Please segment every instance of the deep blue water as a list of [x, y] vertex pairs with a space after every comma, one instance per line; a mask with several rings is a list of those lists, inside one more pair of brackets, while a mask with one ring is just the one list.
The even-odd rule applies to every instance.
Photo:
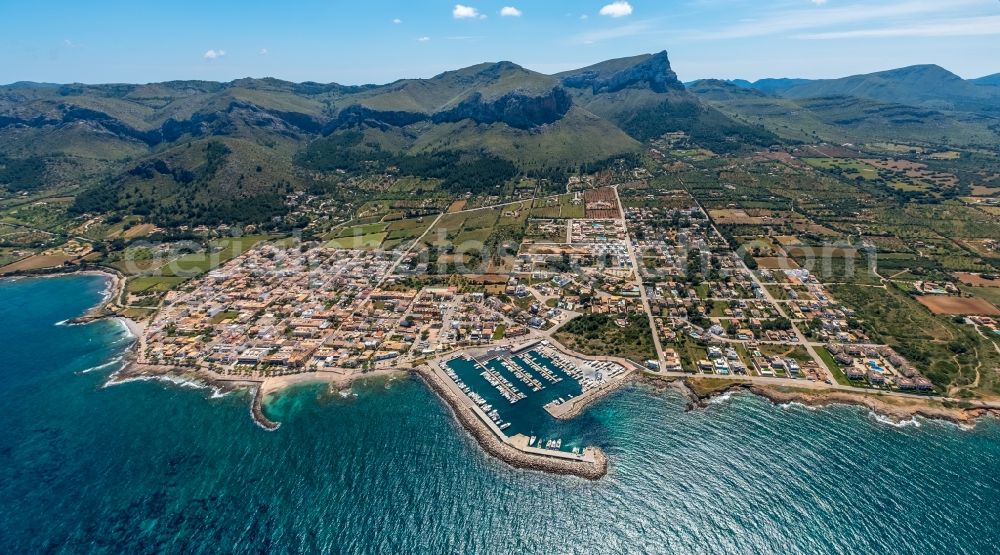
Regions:
[[56, 326], [99, 300], [103, 284], [98, 277], [72, 277], [0, 283], [0, 377], [4, 394], [0, 443], [0, 550], [6, 553], [49, 551], [114, 553], [138, 551], [209, 552], [251, 551], [564, 553], [668, 552], [687, 553], [995, 553], [1000, 541], [1000, 425], [990, 420], [967, 432], [940, 422], [897, 428], [878, 422], [864, 411], [845, 407], [816, 410], [776, 406], [743, 394], [700, 411], [686, 412], [679, 396], [631, 388], [603, 400], [578, 421], [579, 433], [605, 448], [612, 460], [610, 476], [596, 483], [511, 469], [485, 456], [452, 419], [446, 408], [416, 379], [359, 384], [347, 398], [319, 387], [303, 387], [276, 398], [267, 413], [284, 423], [277, 432], [266, 432], [250, 422], [245, 395], [211, 398], [211, 392], [156, 382], [137, 382], [102, 388], [109, 367], [79, 374], [115, 358], [129, 339], [117, 322], [103, 322], [85, 326]]

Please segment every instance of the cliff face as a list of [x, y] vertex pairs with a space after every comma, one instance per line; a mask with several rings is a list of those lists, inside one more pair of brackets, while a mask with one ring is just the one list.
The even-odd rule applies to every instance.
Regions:
[[481, 124], [504, 123], [517, 129], [527, 129], [556, 122], [566, 114], [572, 105], [572, 100], [562, 87], [554, 87], [545, 94], [534, 95], [515, 90], [491, 100], [484, 100], [482, 93], [474, 93], [454, 107], [436, 114], [432, 118], [435, 123], [452, 122], [469, 119]]
[[627, 88], [638, 87], [647, 88], [659, 93], [684, 90], [684, 86], [678, 79], [675, 72], [671, 69], [668, 54], [664, 51], [649, 57], [639, 63], [620, 70], [609, 75], [597, 68], [581, 70], [575, 73], [567, 75], [563, 78], [563, 84], [568, 87], [575, 88], [591, 88], [594, 94], [603, 93], [613, 93]]
[[391, 127], [402, 127], [429, 119], [426, 114], [404, 111], [382, 110], [376, 110], [360, 105], [354, 105], [346, 108], [339, 113], [337, 117], [324, 128], [323, 134], [327, 135], [338, 129], [354, 127], [360, 125], [365, 125], [382, 128]]
[[111, 114], [69, 103], [59, 103], [40, 111], [35, 111], [28, 120], [22, 117], [0, 116], [0, 128], [15, 127], [38, 129], [83, 125], [95, 132], [110, 134], [124, 140], [140, 141], [151, 147], [179, 140], [182, 136], [200, 137], [210, 135], [237, 135], [240, 129], [254, 129], [296, 138], [301, 134], [318, 132], [321, 128], [320, 122], [315, 118], [306, 114], [265, 109], [248, 102], [231, 101], [225, 107], [196, 112], [185, 119], [166, 118], [161, 124], [147, 128], [138, 128]]

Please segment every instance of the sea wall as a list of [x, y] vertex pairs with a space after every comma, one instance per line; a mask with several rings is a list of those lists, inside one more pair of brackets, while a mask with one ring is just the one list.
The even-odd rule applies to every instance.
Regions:
[[428, 385], [451, 409], [457, 419], [487, 453], [514, 467], [552, 473], [577, 476], [591, 480], [597, 480], [606, 475], [608, 468], [608, 457], [598, 448], [589, 448], [594, 456], [595, 462], [566, 460], [522, 451], [502, 441], [472, 412], [471, 408], [463, 404], [456, 394], [443, 384], [438, 376], [428, 367], [420, 366], [415, 371]]
[[565, 402], [566, 410], [552, 411], [548, 413], [560, 420], [568, 420], [577, 417], [596, 401], [626, 385], [635, 381], [635, 372], [630, 370], [626, 375], [617, 378], [611, 383], [604, 385], [599, 388], [592, 389], [581, 396], [574, 398]]
[[280, 427], [280, 423], [271, 420], [267, 418], [263, 411], [262, 406], [264, 394], [262, 384], [255, 388], [255, 392], [251, 404], [251, 414], [255, 423], [265, 430], [274, 431]]

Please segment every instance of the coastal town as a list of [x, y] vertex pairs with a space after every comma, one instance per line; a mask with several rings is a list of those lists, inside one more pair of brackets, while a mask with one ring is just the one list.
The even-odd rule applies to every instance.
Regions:
[[[143, 329], [132, 372], [180, 371], [222, 383], [259, 383], [254, 415], [271, 427], [261, 408], [261, 390], [272, 391], [286, 384], [315, 380], [342, 384], [382, 373], [413, 371], [433, 385], [487, 449], [513, 464], [595, 477], [602, 475], [608, 462], [598, 448], [560, 437], [540, 437], [535, 431], [540, 419], [570, 418], [606, 393], [631, 380], [700, 380], [724, 385], [783, 384], [793, 388], [917, 396], [932, 391], [932, 383], [890, 346], [872, 342], [855, 318], [808, 269], [777, 264], [763, 267], [753, 257], [734, 249], [695, 199], [684, 191], [652, 191], [625, 184], [491, 208], [472, 208], [421, 218], [420, 233], [391, 249], [355, 248], [365, 240], [300, 243], [263, 242], [180, 288], [166, 293], [155, 317]], [[489, 262], [487, 271], [416, 281], [414, 275], [427, 275], [436, 237], [455, 237], [447, 222], [459, 222], [459, 230], [482, 216], [521, 220], [532, 233], [503, 258]], [[531, 218], [530, 206], [563, 209], [574, 217]], [[448, 248], [473, 253], [468, 243]], [[363, 225], [353, 235], [371, 232]]]

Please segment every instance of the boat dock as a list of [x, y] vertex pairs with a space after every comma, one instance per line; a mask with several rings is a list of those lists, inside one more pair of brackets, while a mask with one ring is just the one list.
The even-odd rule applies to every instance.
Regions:
[[544, 385], [534, 377], [507, 358], [499, 359], [501, 365], [513, 374], [526, 385], [531, 388], [534, 393], [544, 389]]
[[548, 381], [553, 384], [560, 382], [562, 378], [557, 376], [541, 364], [533, 357], [531, 352], [521, 354], [519, 358]]

